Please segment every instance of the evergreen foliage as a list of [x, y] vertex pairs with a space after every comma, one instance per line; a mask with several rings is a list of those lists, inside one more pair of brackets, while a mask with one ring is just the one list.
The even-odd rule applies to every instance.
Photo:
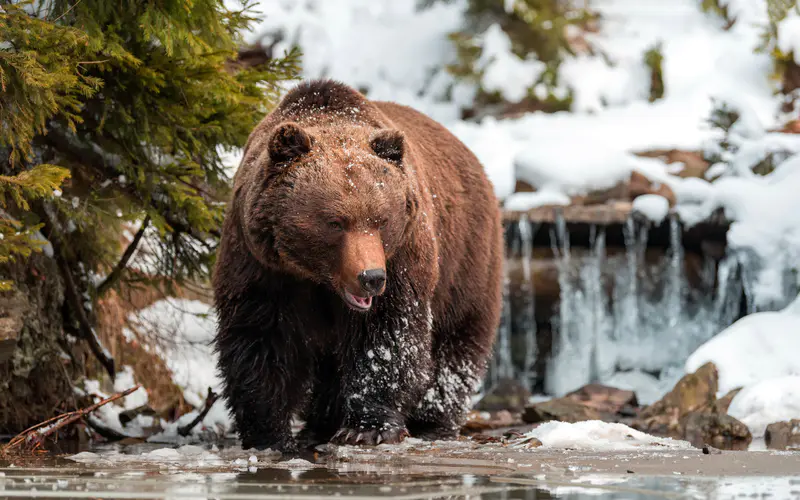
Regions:
[[[529, 83], [529, 100], [539, 102], [546, 110], [553, 111], [569, 109], [571, 98], [553, 91], [558, 85], [558, 68], [564, 57], [572, 52], [567, 36], [568, 30], [572, 28], [582, 30], [595, 16], [585, 8], [584, 3], [570, 0], [468, 0], [466, 29], [450, 35], [459, 56], [459, 62], [449, 68], [454, 75], [465, 80], [479, 81], [481, 69], [475, 66], [482, 53], [480, 35], [491, 25], [497, 23], [510, 39], [513, 52], [522, 59], [532, 57], [544, 63], [546, 67], [539, 80]], [[492, 102], [501, 100], [503, 96], [493, 96], [483, 92], [477, 99]], [[544, 95], [542, 91], [533, 91], [537, 87], [545, 90]]]
[[220, 155], [244, 145], [250, 131], [276, 101], [282, 82], [297, 75], [299, 54], [295, 51], [252, 68], [231, 65], [242, 42], [238, 35], [253, 19], [247, 1], [240, 11], [227, 10], [222, 0], [123, 0], [112, 2], [105, 0], [0, 0], [0, 207], [0, 263], [26, 256], [43, 246], [35, 234], [38, 229], [53, 243], [57, 259], [63, 259], [90, 296], [95, 293], [89, 273], [102, 274], [115, 267], [120, 254], [119, 237], [124, 228], [148, 218], [156, 236], [147, 242], [158, 247], [158, 267], [151, 272], [177, 280], [203, 278], [209, 270], [230, 179]]

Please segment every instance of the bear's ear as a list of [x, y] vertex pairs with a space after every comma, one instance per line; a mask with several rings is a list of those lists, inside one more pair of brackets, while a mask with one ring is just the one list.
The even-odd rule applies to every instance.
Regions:
[[278, 126], [273, 133], [269, 141], [269, 156], [273, 165], [283, 163], [289, 162], [301, 156], [306, 154], [310, 151], [312, 142], [310, 137], [298, 124], [291, 122], [287, 122]]
[[374, 134], [370, 140], [370, 146], [378, 157], [401, 166], [405, 150], [405, 142], [403, 134], [399, 131], [395, 130], [380, 130]]

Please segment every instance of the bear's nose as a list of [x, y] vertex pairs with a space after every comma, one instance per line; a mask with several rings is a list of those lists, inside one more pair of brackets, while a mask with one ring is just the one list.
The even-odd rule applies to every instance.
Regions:
[[371, 269], [363, 271], [358, 275], [358, 277], [361, 287], [367, 292], [372, 295], [382, 292], [386, 282], [386, 273], [384, 269], [376, 268], [378, 269]]

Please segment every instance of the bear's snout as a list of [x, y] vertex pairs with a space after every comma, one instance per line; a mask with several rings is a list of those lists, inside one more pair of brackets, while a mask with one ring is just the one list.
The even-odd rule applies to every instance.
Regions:
[[372, 303], [372, 298], [383, 293], [386, 287], [387, 277], [385, 266], [385, 255], [380, 233], [354, 231], [347, 234], [343, 237], [340, 257], [341, 259], [338, 279], [342, 288], [341, 292], [347, 304], [358, 310], [368, 310]]

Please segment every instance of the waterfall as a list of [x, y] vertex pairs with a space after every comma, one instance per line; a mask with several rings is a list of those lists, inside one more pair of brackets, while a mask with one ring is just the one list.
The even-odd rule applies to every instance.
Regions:
[[[687, 262], [682, 239], [683, 229], [677, 217], [671, 216], [659, 230], [668, 230], [669, 240], [665, 251], [648, 252], [649, 235], [652, 229], [651, 222], [629, 218], [622, 227], [623, 247], [608, 248], [607, 229], [585, 224], [590, 244], [574, 248], [563, 212], [557, 211], [548, 233], [553, 261], [544, 256], [543, 266], [552, 261], [558, 282], [557, 296], [547, 302], [553, 306], [549, 332], [537, 329], [537, 313], [543, 321], [548, 310], [534, 300], [548, 290], [536, 290], [534, 277], [545, 268], [534, 267], [534, 237], [540, 228], [524, 215], [509, 228], [510, 256], [516, 267], [506, 266], [503, 297], [504, 316], [499, 329], [490, 379], [494, 381], [501, 377], [515, 377], [529, 387], [541, 387], [549, 394], [560, 395], [591, 382], [609, 380], [621, 372], [641, 372], [665, 381], [682, 371], [683, 362], [697, 347], [737, 319], [744, 281], [740, 256], [730, 255], [718, 262], [710, 258], [696, 260], [700, 285], [690, 286], [686, 268]], [[538, 352], [542, 334], [546, 346], [550, 340], [550, 351]]]

